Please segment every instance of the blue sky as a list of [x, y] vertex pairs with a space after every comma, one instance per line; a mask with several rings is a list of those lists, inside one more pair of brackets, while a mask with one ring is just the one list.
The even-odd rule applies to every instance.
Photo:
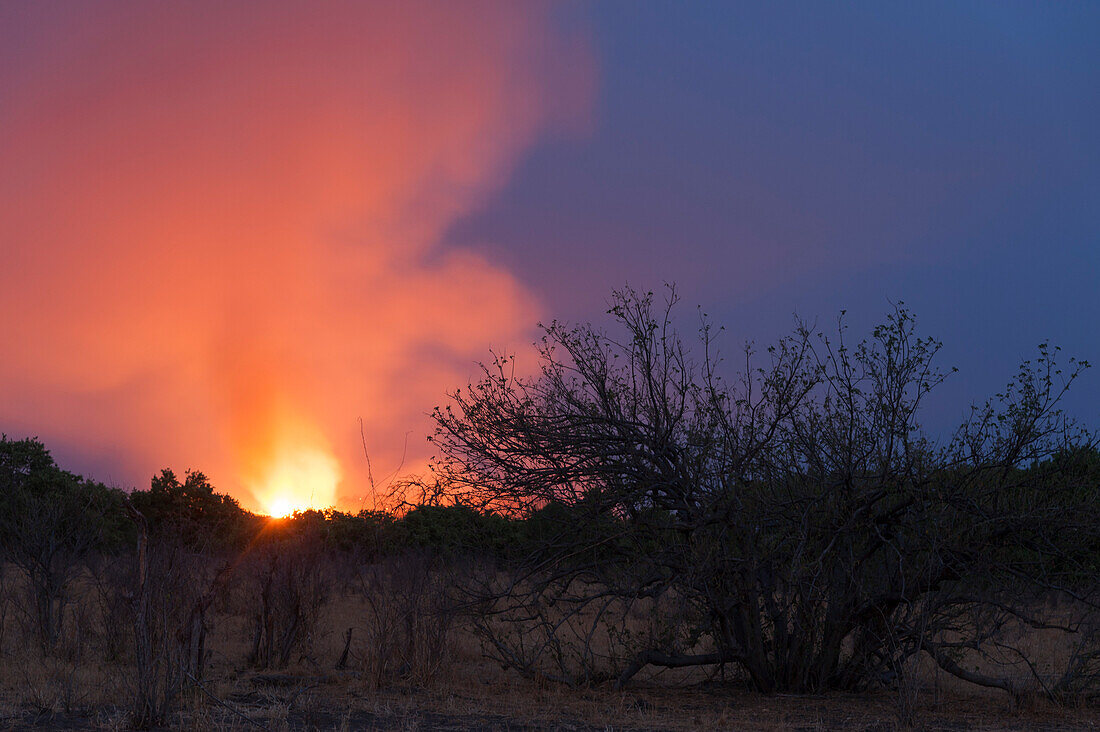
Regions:
[[[648, 290], [675, 281], [687, 305], [700, 304], [728, 328], [728, 350], [747, 338], [765, 342], [790, 329], [794, 312], [829, 326], [841, 309], [848, 309], [853, 329], [866, 328], [899, 299], [915, 310], [924, 332], [943, 341], [942, 363], [961, 370], [943, 389], [932, 420], [942, 427], [961, 415], [964, 405], [995, 392], [1042, 340], [1050, 339], [1068, 353], [1100, 362], [1100, 11], [1100, 5], [1080, 3], [665, 3], [609, 2], [587, 9], [601, 70], [592, 135], [545, 141], [527, 156], [510, 182], [488, 205], [452, 226], [449, 242], [481, 248], [516, 271], [560, 317], [591, 320], [611, 289], [625, 282]], [[1093, 372], [1075, 389], [1070, 408], [1086, 419], [1100, 415], [1100, 374]]]

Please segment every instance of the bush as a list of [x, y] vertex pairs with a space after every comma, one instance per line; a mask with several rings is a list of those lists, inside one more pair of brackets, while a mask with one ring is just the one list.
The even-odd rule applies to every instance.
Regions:
[[369, 684], [375, 688], [400, 679], [409, 679], [419, 683], [427, 683], [438, 673], [447, 656], [456, 614], [447, 576], [437, 561], [425, 554], [407, 553], [359, 568], [358, 592], [368, 608], [362, 626], [364, 638], [358, 645], [354, 657]]
[[133, 504], [148, 520], [151, 534], [154, 538], [173, 537], [192, 549], [223, 551], [239, 550], [244, 547], [260, 528], [261, 521], [241, 508], [238, 502], [230, 496], [216, 492], [207, 477], [200, 471], [188, 471], [182, 483], [171, 469], [164, 469], [152, 479], [150, 489], [146, 491], [133, 491], [130, 497]]
[[292, 532], [293, 527], [273, 524], [259, 538], [238, 571], [244, 580], [252, 614], [249, 661], [255, 668], [286, 667], [296, 650], [308, 656], [321, 610], [328, 599], [331, 588], [327, 569], [328, 563], [321, 538], [315, 531]]
[[418, 505], [409, 510], [402, 518], [400, 524], [404, 546], [431, 550], [444, 553], [481, 554], [487, 556], [501, 556], [513, 550], [522, 536], [514, 523], [492, 512], [482, 512], [464, 505]]

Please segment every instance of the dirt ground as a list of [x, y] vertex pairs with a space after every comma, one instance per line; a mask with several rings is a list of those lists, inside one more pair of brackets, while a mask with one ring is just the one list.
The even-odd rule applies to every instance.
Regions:
[[[812, 696], [761, 696], [734, 684], [711, 683], [677, 687], [640, 684], [620, 692], [609, 690], [573, 690], [520, 680], [487, 682], [474, 676], [454, 678], [430, 688], [399, 686], [375, 690], [365, 690], [354, 674], [331, 674], [322, 676], [251, 674], [190, 692], [173, 718], [171, 728], [205, 730], [674, 730], [704, 729], [745, 730], [1061, 730], [1100, 729], [1100, 707], [1065, 708], [1040, 699], [1017, 706], [1011, 699], [992, 696], [952, 696], [926, 689], [921, 692], [908, 719], [902, 718], [896, 693]], [[127, 710], [109, 705], [57, 704], [53, 706], [7, 698], [0, 712], [1, 729], [126, 729]]]

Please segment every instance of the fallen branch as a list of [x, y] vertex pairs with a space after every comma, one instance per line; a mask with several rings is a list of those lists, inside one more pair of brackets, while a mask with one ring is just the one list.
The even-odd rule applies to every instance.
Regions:
[[196, 685], [200, 690], [216, 703], [253, 725], [261, 729], [269, 730], [270, 728], [246, 715], [212, 693], [199, 681], [191, 674], [187, 674], [190, 681]]
[[694, 655], [670, 655], [654, 650], [649, 650], [640, 654], [620, 676], [615, 683], [615, 688], [620, 689], [635, 675], [643, 668], [648, 665], [660, 666], [666, 668], [677, 668], [725, 663], [737, 660], [733, 654], [728, 652], [718, 652]]
[[1025, 694], [1027, 690], [1005, 678], [991, 676], [974, 671], [969, 671], [960, 665], [947, 655], [943, 653], [941, 649], [923, 640], [920, 644], [921, 649], [928, 653], [942, 670], [965, 681], [989, 688], [999, 688], [1011, 694], [1015, 700], [1019, 701]]

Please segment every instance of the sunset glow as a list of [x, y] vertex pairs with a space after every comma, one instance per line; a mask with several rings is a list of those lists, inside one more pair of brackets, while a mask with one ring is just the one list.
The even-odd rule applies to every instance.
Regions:
[[297, 511], [334, 505], [336, 501], [336, 492], [340, 479], [339, 465], [333, 456], [314, 450], [303, 450], [279, 456], [262, 483], [254, 488], [254, 492], [260, 499], [267, 513], [274, 517], [283, 517]]

